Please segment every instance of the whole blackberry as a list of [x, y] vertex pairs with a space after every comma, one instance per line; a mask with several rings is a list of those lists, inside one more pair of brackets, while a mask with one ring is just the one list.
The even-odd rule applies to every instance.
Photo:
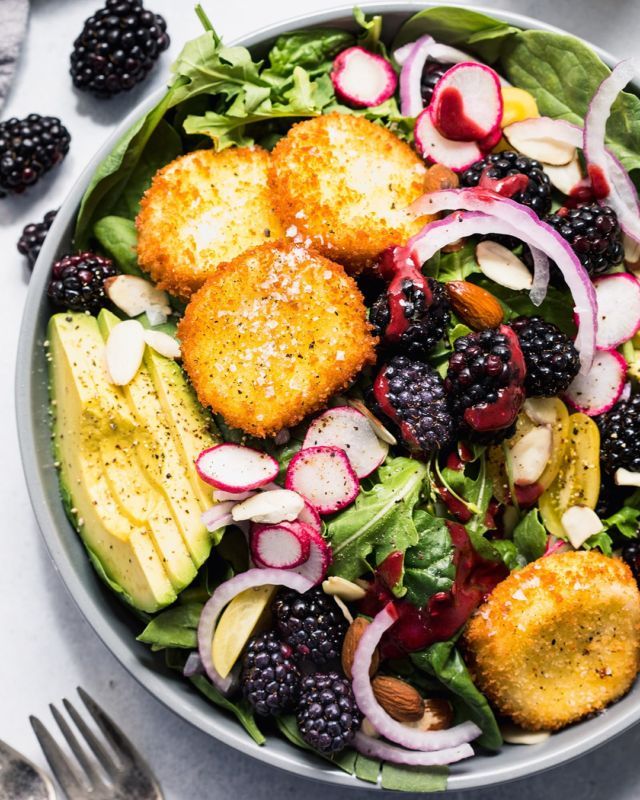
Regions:
[[570, 245], [589, 274], [593, 276], [601, 274], [622, 261], [623, 257], [622, 236], [617, 217], [612, 208], [589, 202], [572, 209], [563, 208], [548, 217], [545, 221], [555, 229]]
[[430, 296], [426, 297], [420, 285], [407, 276], [400, 280], [400, 297], [396, 298], [397, 306], [401, 311], [404, 330], [398, 335], [392, 335], [390, 329], [391, 316], [389, 291], [385, 291], [380, 295], [371, 308], [370, 319], [377, 333], [385, 343], [396, 346], [414, 358], [424, 357], [443, 337], [450, 320], [450, 309], [447, 291], [445, 285], [431, 278], [426, 279]]
[[248, 644], [243, 657], [243, 666], [241, 681], [243, 695], [256, 712], [263, 716], [275, 716], [293, 710], [296, 706], [300, 691], [300, 673], [294, 660], [291, 647], [280, 640], [274, 630], [264, 634], [253, 637]]
[[9, 194], [19, 194], [37, 182], [45, 173], [62, 160], [68, 151], [71, 138], [68, 131], [58, 118], [31, 114], [23, 119], [11, 118], [0, 123], [0, 197], [5, 197]]
[[75, 87], [81, 90], [88, 91], [100, 98], [108, 98], [120, 92], [128, 90], [145, 78], [162, 52], [168, 48], [170, 42], [164, 18], [143, 7], [142, 0], [107, 0], [106, 4], [85, 21], [82, 32], [75, 41], [71, 59], [71, 73]]
[[424, 67], [421, 79], [421, 95], [424, 107], [427, 107], [431, 101], [435, 87], [438, 82], [442, 77], [453, 65], [434, 60], [428, 59]]
[[[473, 164], [459, 176], [461, 186], [470, 187], [483, 186], [491, 188], [519, 203], [529, 207], [540, 217], [545, 216], [551, 209], [551, 183], [540, 162], [522, 155], [514, 151], [503, 151], [503, 152], [491, 154]], [[501, 190], [500, 185], [495, 183], [520, 174], [525, 176], [529, 179], [526, 188], [512, 192], [507, 188], [508, 184]]]
[[640, 472], [640, 394], [636, 394], [626, 401], [619, 403], [610, 411], [602, 415], [598, 419], [601, 435], [600, 453], [602, 466], [612, 476], [618, 468], [624, 468], [633, 472]]
[[637, 540], [631, 540], [623, 546], [621, 555], [623, 560], [627, 563], [637, 583], [640, 584], [640, 542]]
[[444, 447], [450, 442], [453, 436], [453, 423], [447, 402], [442, 381], [439, 375], [431, 366], [419, 361], [412, 360], [405, 356], [396, 356], [382, 367], [374, 383], [373, 391], [375, 402], [381, 413], [385, 415], [395, 424], [408, 448], [413, 451], [431, 453]]
[[29, 268], [33, 269], [47, 234], [57, 214], [57, 210], [52, 210], [46, 213], [42, 221], [38, 223], [31, 223], [25, 226], [19, 239], [17, 245], [18, 251], [27, 258]]
[[116, 275], [118, 271], [111, 260], [88, 251], [73, 255], [65, 255], [53, 265], [51, 278], [48, 288], [48, 297], [54, 305], [67, 310], [97, 312], [106, 302], [104, 283], [106, 279]]
[[335, 672], [316, 673], [303, 678], [297, 714], [297, 723], [303, 739], [313, 748], [321, 752], [331, 753], [340, 751], [351, 743], [362, 721], [362, 716], [355, 701], [350, 682]]
[[330, 660], [339, 658], [347, 628], [346, 620], [333, 599], [326, 595], [320, 587], [302, 594], [292, 591], [280, 591], [273, 604], [273, 612], [276, 628], [283, 641], [289, 645], [297, 656], [308, 659], [315, 664], [320, 665]]
[[579, 354], [572, 341], [556, 326], [537, 316], [529, 317], [521, 316], [512, 322], [511, 326], [517, 335], [526, 365], [525, 387], [529, 395], [534, 396], [554, 397], [565, 391], [578, 373], [580, 367]]

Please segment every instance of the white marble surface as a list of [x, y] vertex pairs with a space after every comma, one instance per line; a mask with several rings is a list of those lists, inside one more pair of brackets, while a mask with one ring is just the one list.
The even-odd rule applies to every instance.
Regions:
[[[23, 225], [59, 205], [88, 158], [142, 94], [161, 84], [166, 68], [184, 40], [200, 31], [189, 0], [148, 0], [151, 7], [166, 16], [173, 43], [150, 81], [129, 95], [105, 104], [73, 94], [67, 70], [72, 41], [99, 0], [33, 0], [27, 41], [10, 98], [0, 116], [25, 115], [33, 111], [61, 116], [74, 136], [69, 157], [28, 197], [0, 201], [1, 301], [4, 344], [0, 349], [0, 507], [3, 513], [0, 534], [0, 736], [39, 764], [45, 765], [27, 720], [31, 712], [48, 719], [47, 704], [73, 694], [76, 686], [83, 685], [112, 711], [154, 767], [169, 800], [292, 798], [303, 795], [310, 800], [325, 798], [328, 789], [258, 764], [205, 736], [168, 712], [124, 671], [93, 633], [68, 595], [49, 560], [32, 515], [21, 470], [14, 421], [13, 380], [17, 335], [27, 283], [26, 271], [14, 247]], [[470, 800], [538, 799], [635, 800], [640, 796], [640, 772], [636, 755], [640, 746], [640, 726], [587, 757], [544, 775], [495, 789], [464, 794]], [[640, 4], [635, 0], [499, 0], [491, 5], [523, 12], [566, 28], [622, 56], [635, 55], [640, 24]], [[236, 0], [228, 3], [203, 1], [212, 18], [227, 40], [271, 22], [338, 3], [321, 0]], [[364, 798], [364, 791], [331, 791], [332, 799]]]

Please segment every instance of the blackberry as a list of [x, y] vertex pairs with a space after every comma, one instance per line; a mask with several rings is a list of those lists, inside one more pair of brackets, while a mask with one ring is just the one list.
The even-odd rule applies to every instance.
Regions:
[[[484, 186], [508, 197], [517, 202], [529, 207], [541, 218], [551, 210], [551, 183], [540, 162], [522, 155], [514, 151], [503, 151], [503, 152], [491, 154], [473, 164], [460, 175], [460, 186], [471, 187]], [[525, 188], [520, 189], [505, 179], [521, 174], [529, 178]]]
[[442, 381], [439, 375], [431, 366], [419, 361], [412, 360], [405, 356], [394, 356], [380, 371], [374, 383], [373, 392], [377, 409], [394, 423], [408, 448], [413, 451], [428, 453], [444, 448], [453, 438], [453, 422], [448, 406]]
[[271, 631], [254, 637], [249, 642], [244, 654], [241, 681], [243, 695], [256, 712], [263, 716], [275, 716], [293, 710], [296, 706], [300, 691], [300, 673], [294, 660], [291, 647], [280, 640], [275, 632]]
[[509, 435], [525, 396], [523, 387], [526, 371], [524, 360], [516, 335], [509, 327], [502, 325], [496, 329], [490, 329], [460, 337], [455, 341], [453, 354], [450, 359], [444, 385], [454, 418], [461, 426], [462, 432], [478, 437], [485, 443], [498, 441]]
[[0, 197], [5, 197], [10, 194], [19, 194], [37, 182], [45, 173], [62, 160], [68, 151], [71, 138], [68, 131], [58, 118], [31, 114], [23, 119], [11, 118], [0, 123]]
[[438, 82], [442, 77], [453, 65], [434, 60], [428, 59], [424, 67], [421, 79], [421, 96], [425, 109], [431, 101], [435, 87]]
[[312, 748], [321, 752], [332, 753], [340, 751], [351, 743], [362, 721], [362, 716], [355, 701], [350, 682], [335, 672], [311, 674], [303, 679], [297, 714], [297, 721], [301, 736]]
[[51, 279], [48, 288], [48, 297], [54, 305], [67, 310], [97, 312], [106, 302], [104, 283], [106, 279], [116, 275], [118, 271], [111, 260], [88, 251], [75, 255], [65, 255], [53, 265]]
[[334, 659], [339, 658], [347, 627], [346, 621], [335, 602], [318, 587], [303, 594], [292, 591], [281, 591], [273, 602], [273, 611], [275, 624], [279, 634], [297, 656], [308, 659], [315, 664], [320, 665]]
[[589, 202], [572, 209], [562, 208], [545, 220], [569, 243], [587, 272], [593, 276], [601, 274], [622, 261], [623, 257], [622, 235], [616, 214], [612, 208]]
[[640, 472], [640, 394], [632, 396], [629, 400], [617, 404], [612, 410], [602, 415], [598, 419], [601, 435], [601, 463], [605, 470], [612, 476], [618, 468], [624, 468], [633, 472]]
[[537, 316], [529, 317], [521, 316], [512, 322], [511, 326], [517, 335], [527, 369], [525, 385], [528, 394], [534, 396], [554, 397], [565, 391], [578, 373], [580, 367], [579, 354], [572, 341], [556, 326]]
[[107, 0], [104, 6], [86, 20], [82, 31], [75, 41], [70, 59], [71, 65], [70, 72], [76, 89], [90, 92], [100, 98], [108, 98], [120, 92], [129, 90], [145, 78], [162, 52], [167, 49], [170, 43], [164, 18], [143, 7], [142, 0]]
[[637, 583], [640, 584], [640, 542], [637, 540], [631, 540], [623, 546], [621, 554], [622, 558], [629, 567]]
[[[446, 286], [432, 278], [422, 279], [416, 282], [407, 276], [401, 278], [398, 288], [399, 294], [395, 301], [402, 317], [404, 330], [399, 335], [393, 336], [390, 331], [390, 324], [392, 317], [390, 305], [394, 300], [390, 297], [389, 290], [380, 295], [371, 308], [370, 319], [377, 333], [386, 344], [394, 345], [414, 358], [424, 357], [443, 337], [450, 320], [450, 308]], [[423, 280], [426, 280], [429, 297], [423, 289]]]
[[46, 213], [42, 221], [38, 223], [31, 223], [25, 226], [19, 239], [17, 245], [18, 251], [27, 258], [29, 269], [33, 269], [47, 234], [57, 214], [57, 210], [52, 210]]

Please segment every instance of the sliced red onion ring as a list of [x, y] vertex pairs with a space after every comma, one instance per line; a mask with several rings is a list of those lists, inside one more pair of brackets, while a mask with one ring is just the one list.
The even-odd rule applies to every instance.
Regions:
[[201, 519], [202, 523], [209, 532], [213, 532], [232, 523], [231, 509], [236, 505], [236, 501], [228, 500], [230, 501], [219, 502], [201, 514]]
[[313, 586], [311, 581], [294, 572], [278, 569], [251, 569], [237, 575], [219, 586], [205, 605], [202, 611], [197, 629], [198, 650], [205, 672], [213, 684], [225, 695], [229, 692], [234, 683], [233, 673], [224, 678], [216, 670], [213, 663], [211, 650], [215, 627], [224, 608], [236, 595], [248, 589], [266, 585], [281, 585], [303, 594]]
[[352, 669], [352, 688], [358, 705], [361, 711], [370, 721], [378, 733], [388, 739], [409, 749], [430, 752], [458, 747], [471, 741], [481, 734], [480, 728], [474, 722], [465, 722], [450, 729], [435, 731], [422, 731], [410, 728], [393, 719], [382, 707], [375, 698], [369, 674], [372, 656], [383, 635], [397, 620], [398, 615], [393, 603], [389, 603], [384, 609], [377, 614], [362, 636], [355, 651]]
[[[404, 57], [399, 82], [400, 89], [401, 115], [409, 117], [417, 117], [424, 108], [421, 93], [421, 82], [423, 70], [431, 48], [434, 43], [433, 37], [425, 35], [417, 39], [409, 51], [401, 51], [401, 58]], [[395, 56], [398, 61], [398, 50]]]
[[[475, 212], [462, 212], [426, 225], [421, 232], [408, 241], [408, 246], [416, 262], [422, 264], [447, 244], [469, 235], [498, 233], [515, 236], [530, 246], [544, 251], [546, 255], [554, 260], [562, 272], [573, 297], [579, 324], [576, 346], [580, 353], [582, 374], [590, 368], [595, 352], [595, 336], [597, 325], [597, 305], [595, 291], [587, 273], [568, 243], [552, 228], [538, 219], [533, 212], [507, 199], [494, 194], [491, 198], [487, 193], [486, 201], [492, 201], [484, 207], [496, 216]], [[442, 207], [450, 208], [459, 203], [472, 204], [462, 197], [456, 203], [456, 197], [467, 190], [451, 190], [426, 195], [410, 207], [417, 213], [429, 213], [436, 210], [428, 201], [435, 196], [448, 196]], [[508, 213], [518, 208], [518, 218]]]
[[198, 651], [194, 651], [189, 654], [183, 669], [183, 675], [188, 678], [200, 674], [204, 673], [204, 667]]
[[354, 740], [354, 747], [361, 754], [388, 762], [413, 766], [435, 766], [446, 765], [473, 756], [474, 752], [471, 746], [467, 744], [435, 751], [428, 752], [407, 750], [391, 745], [358, 731]]

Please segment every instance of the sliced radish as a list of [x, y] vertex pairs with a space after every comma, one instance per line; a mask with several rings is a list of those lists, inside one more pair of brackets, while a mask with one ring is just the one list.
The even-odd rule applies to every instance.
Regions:
[[277, 477], [279, 470], [278, 462], [267, 454], [254, 449], [231, 443], [224, 443], [207, 449], [200, 453], [195, 463], [196, 469], [201, 479], [219, 489], [230, 492], [243, 492], [256, 489], [272, 481]]
[[327, 571], [333, 560], [333, 554], [330, 546], [320, 533], [312, 527], [307, 525], [306, 529], [309, 536], [310, 550], [308, 559], [303, 563], [294, 569], [295, 571], [312, 581], [313, 585], [317, 585], [325, 578]]
[[594, 282], [598, 308], [598, 325], [596, 335], [596, 346], [605, 350], [615, 348], [632, 338], [640, 329], [640, 283], [635, 277], [628, 273], [618, 273], [599, 277]]
[[439, 132], [448, 139], [456, 141], [477, 142], [484, 139], [498, 127], [502, 118], [503, 107], [502, 94], [498, 77], [494, 70], [485, 65], [474, 63], [461, 63], [450, 68], [436, 84], [430, 106], [432, 119]]
[[561, 166], [569, 164], [574, 158], [576, 154], [576, 147], [558, 138], [554, 119], [541, 117], [514, 122], [503, 129], [503, 134], [513, 148], [524, 155], [552, 166]]
[[388, 100], [395, 92], [398, 80], [396, 73], [390, 63], [384, 58], [358, 46], [354, 46], [343, 51], [335, 58], [330, 76], [337, 95], [352, 106], [361, 107], [374, 107]]
[[378, 438], [390, 445], [397, 445], [398, 443], [395, 437], [367, 407], [361, 400], [347, 398], [347, 404], [359, 411], [367, 418]]
[[326, 411], [312, 422], [303, 441], [303, 449], [325, 445], [337, 447], [345, 451], [358, 479], [363, 479], [376, 470], [387, 456], [389, 446], [378, 438], [367, 418], [357, 410], [349, 406], [340, 406]]
[[567, 401], [577, 410], [591, 416], [601, 414], [612, 408], [619, 399], [622, 393], [626, 379], [627, 367], [625, 359], [615, 350], [609, 351], [598, 351], [588, 372], [577, 376], [569, 387], [565, 396]]
[[533, 282], [532, 275], [526, 266], [511, 250], [496, 242], [489, 240], [479, 242], [476, 248], [476, 261], [484, 275], [498, 284], [513, 290], [524, 290], [531, 289]]
[[603, 528], [603, 524], [595, 511], [588, 506], [570, 506], [562, 515], [561, 522], [563, 528], [572, 546], [576, 549], [580, 548], [591, 536], [600, 532]]
[[285, 487], [302, 495], [314, 505], [319, 514], [328, 514], [338, 511], [353, 502], [359, 493], [359, 481], [344, 450], [333, 446], [319, 446], [301, 449], [291, 460], [286, 473]]
[[250, 529], [250, 547], [253, 560], [259, 567], [268, 568], [291, 569], [302, 564], [309, 558], [310, 544], [309, 526], [299, 523], [283, 523], [277, 524], [253, 524]]
[[320, 516], [318, 512], [312, 504], [305, 498], [303, 498], [304, 502], [304, 506], [298, 515], [297, 519], [302, 522], [312, 527], [318, 534], [322, 534], [322, 524]]
[[430, 163], [439, 163], [449, 168], [455, 172], [462, 172], [482, 157], [482, 152], [476, 142], [453, 141], [442, 136], [433, 123], [430, 110], [426, 108], [418, 117], [415, 124], [414, 133], [417, 148], [424, 159]]
[[478, 141], [478, 145], [483, 152], [484, 153], [488, 153], [499, 143], [502, 138], [502, 130], [499, 124], [497, 125], [494, 130], [489, 133], [486, 137]]
[[446, 748], [429, 752], [412, 751], [388, 744], [359, 731], [355, 734], [354, 745], [355, 749], [363, 755], [387, 762], [413, 766], [434, 766], [450, 764], [475, 755], [471, 745], [465, 743], [456, 747]]
[[282, 522], [295, 520], [304, 508], [305, 502], [301, 496], [295, 492], [279, 488], [269, 491], [260, 492], [234, 506], [231, 513], [234, 521], [252, 520], [257, 523], [274, 524]]

